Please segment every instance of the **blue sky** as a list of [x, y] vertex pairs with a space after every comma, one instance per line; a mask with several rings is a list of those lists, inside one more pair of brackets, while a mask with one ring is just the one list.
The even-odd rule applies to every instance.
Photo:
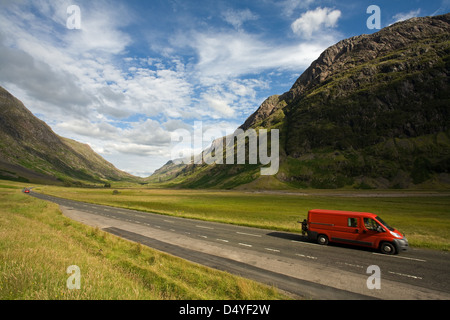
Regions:
[[[147, 176], [171, 159], [171, 133], [178, 129], [193, 130], [194, 121], [202, 121], [203, 129], [216, 128], [228, 133], [241, 125], [268, 96], [287, 92], [304, 70], [328, 47], [345, 38], [379, 31], [367, 28], [367, 7], [377, 5], [381, 10], [381, 26], [385, 27], [395, 22], [413, 17], [449, 13], [450, 0], [342, 1], [327, 0], [189, 1], [176, 0], [88, 1], [0, 0], [0, 84], [21, 100], [32, 112], [51, 126], [56, 133], [90, 145], [93, 149], [122, 170], [141, 176]], [[72, 4], [80, 8], [80, 29], [68, 28], [68, 19], [73, 18], [73, 11], [66, 11]]]

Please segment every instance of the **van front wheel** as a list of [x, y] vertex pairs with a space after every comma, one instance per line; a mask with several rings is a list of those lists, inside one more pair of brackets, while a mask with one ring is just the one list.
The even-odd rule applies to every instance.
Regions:
[[329, 242], [329, 240], [327, 236], [322, 234], [319, 234], [317, 238], [317, 242], [321, 245], [327, 245]]
[[392, 255], [396, 253], [396, 251], [395, 247], [392, 243], [386, 242], [382, 242], [380, 246], [380, 251], [384, 254]]

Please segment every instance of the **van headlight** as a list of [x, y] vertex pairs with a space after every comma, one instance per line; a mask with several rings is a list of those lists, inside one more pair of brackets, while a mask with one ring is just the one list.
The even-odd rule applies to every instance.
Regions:
[[402, 238], [402, 235], [399, 234], [395, 232], [391, 231], [390, 230], [391, 235], [392, 235], [397, 238]]

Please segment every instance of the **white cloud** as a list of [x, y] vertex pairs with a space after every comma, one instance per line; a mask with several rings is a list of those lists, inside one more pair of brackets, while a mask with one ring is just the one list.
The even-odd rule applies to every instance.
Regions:
[[276, 4], [281, 6], [283, 14], [288, 17], [290, 17], [298, 10], [303, 10], [308, 9], [310, 5], [316, 1], [317, 0], [285, 0], [283, 1], [276, 1]]
[[197, 52], [199, 61], [195, 67], [197, 72], [200, 74], [201, 80], [210, 81], [215, 78], [219, 79], [237, 77], [248, 74], [257, 74], [271, 69], [288, 70], [301, 70], [309, 66], [334, 39], [326, 37], [314, 42], [280, 44], [264, 41], [255, 36], [249, 34], [238, 32], [230, 33], [217, 33], [211, 34], [199, 33], [195, 34], [191, 44]]
[[311, 10], [304, 13], [297, 20], [292, 23], [291, 27], [294, 33], [304, 38], [309, 39], [318, 32], [322, 32], [323, 30], [332, 28], [336, 27], [338, 21], [341, 16], [341, 10], [333, 10], [329, 8], [321, 8], [319, 7], [314, 10]]
[[225, 21], [229, 23], [237, 29], [241, 29], [242, 25], [246, 22], [248, 21], [257, 20], [259, 17], [248, 9], [242, 10], [235, 10], [229, 9], [223, 13], [223, 17]]
[[105, 122], [92, 122], [84, 120], [76, 119], [70, 119], [70, 118], [65, 121], [57, 124], [55, 128], [69, 132], [79, 135], [87, 137], [92, 137], [97, 139], [106, 140], [117, 138], [119, 135], [119, 129]]
[[420, 7], [419, 9], [410, 11], [406, 13], [399, 13], [392, 17], [395, 23], [407, 20], [419, 16], [421, 12], [421, 11]]
[[206, 94], [203, 97], [204, 100], [213, 111], [212, 116], [219, 119], [224, 117], [228, 118], [232, 118], [235, 114], [235, 112], [231, 106], [230, 108], [228, 101], [222, 98], [217, 96], [213, 96]]
[[[168, 35], [167, 43], [173, 46], [164, 50], [165, 54], [157, 56], [133, 55], [128, 50], [142, 40], [126, 29], [134, 18], [124, 5], [102, 1], [80, 1], [82, 20], [81, 30], [66, 30], [67, 7], [72, 1], [24, 0], [10, 3], [0, 11], [0, 83], [21, 99], [28, 108], [52, 126], [58, 134], [89, 144], [118, 167], [129, 172], [151, 172], [166, 162], [170, 156], [170, 132], [179, 128], [187, 128], [192, 120], [204, 120], [205, 126], [237, 128], [259, 105], [268, 96], [262, 96], [261, 91], [270, 88], [270, 74], [288, 72], [298, 75], [330, 45], [337, 39], [332, 35], [323, 35], [319, 39], [307, 41], [286, 41], [282, 39], [269, 40], [264, 36], [246, 33], [241, 29], [246, 23], [260, 18], [250, 10], [227, 10], [221, 17], [236, 29], [227, 32], [213, 28], [192, 28]], [[327, 10], [323, 21], [314, 20], [320, 30], [337, 23], [336, 11]], [[287, 1], [284, 8], [299, 9], [301, 5]], [[143, 119], [135, 119], [138, 113]], [[194, 55], [187, 57], [186, 51]]]

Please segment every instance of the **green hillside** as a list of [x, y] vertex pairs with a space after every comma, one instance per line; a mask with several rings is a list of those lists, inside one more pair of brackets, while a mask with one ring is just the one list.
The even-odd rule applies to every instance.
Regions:
[[241, 129], [280, 129], [280, 170], [275, 177], [263, 177], [259, 175], [259, 166], [249, 165], [199, 165], [179, 166], [168, 175], [160, 175], [164, 168], [152, 175], [151, 180], [184, 187], [244, 188], [248, 187], [268, 189], [299, 188], [341, 188], [345, 187], [362, 188], [447, 188], [450, 184], [450, 80], [450, 14], [434, 17], [416, 18], [390, 26], [372, 35], [363, 35], [344, 40], [329, 48], [301, 75], [289, 92], [268, 98], [252, 116], [242, 125]]
[[4, 89], [0, 87], [0, 178], [9, 180], [25, 182], [73, 185], [83, 185], [104, 184], [110, 181], [135, 181], [139, 179], [116, 168], [97, 154], [87, 145], [56, 135], [49, 126], [37, 118], [17, 99]]

